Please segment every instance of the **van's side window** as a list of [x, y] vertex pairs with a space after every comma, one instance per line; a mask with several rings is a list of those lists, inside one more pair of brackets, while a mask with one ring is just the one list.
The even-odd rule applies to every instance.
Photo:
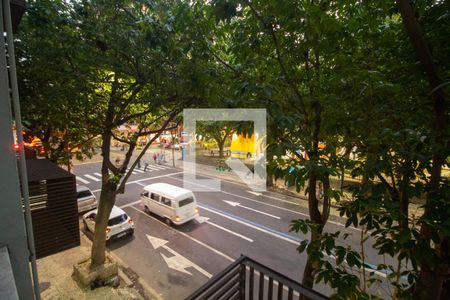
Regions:
[[149, 192], [144, 192], [143, 191], [142, 196], [147, 197], [149, 197]]
[[167, 206], [171, 206], [171, 200], [167, 198], [163, 197], [161, 197], [161, 203], [167, 205]]
[[159, 202], [159, 200], [160, 196], [154, 193], [151, 193], [151, 197], [150, 198], [158, 202]]

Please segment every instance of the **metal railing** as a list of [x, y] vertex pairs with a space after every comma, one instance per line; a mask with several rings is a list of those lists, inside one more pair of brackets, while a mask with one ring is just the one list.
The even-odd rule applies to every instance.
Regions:
[[204, 285], [187, 298], [185, 300], [199, 300], [204, 299], [211, 300], [218, 299], [223, 300], [230, 299], [251, 300], [255, 299], [262, 300], [269, 300], [273, 299], [282, 300], [306, 299], [317, 300], [324, 300], [329, 298], [313, 290], [307, 288], [272, 269], [265, 266], [246, 256], [242, 256], [221, 272], [214, 276]]

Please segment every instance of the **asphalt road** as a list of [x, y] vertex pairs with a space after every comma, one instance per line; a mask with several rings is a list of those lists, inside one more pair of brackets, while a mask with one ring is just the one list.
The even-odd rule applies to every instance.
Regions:
[[[135, 233], [133, 237], [110, 242], [108, 248], [118, 256], [158, 293], [165, 299], [183, 299], [202, 285], [212, 276], [222, 270], [242, 254], [248, 256], [297, 281], [301, 279], [307, 254], [300, 254], [295, 250], [299, 243], [309, 237], [289, 231], [291, 220], [308, 217], [307, 210], [297, 204], [298, 199], [291, 198], [277, 193], [266, 192], [261, 195], [253, 193], [243, 184], [222, 181], [222, 191], [195, 192], [200, 210], [200, 218], [180, 226], [167, 226], [160, 218], [145, 213], [139, 202], [139, 196], [143, 186], [158, 182], [163, 182], [183, 187], [183, 170], [164, 165], [151, 164], [145, 173], [143, 168], [136, 170], [127, 183], [125, 193], [117, 197], [116, 205], [123, 208], [135, 223]], [[78, 184], [88, 186], [98, 196], [101, 185], [100, 174], [100, 162], [89, 161], [74, 167]], [[341, 244], [349, 244], [357, 250], [360, 246], [361, 230], [354, 228], [344, 228], [345, 220], [332, 216], [325, 230], [332, 232], [338, 230], [349, 233], [349, 237]], [[367, 261], [371, 264], [383, 263], [383, 257], [379, 257], [371, 246], [366, 246]], [[323, 285], [317, 285], [315, 289], [325, 294], [329, 294], [331, 290]], [[379, 271], [382, 280], [386, 275]]]

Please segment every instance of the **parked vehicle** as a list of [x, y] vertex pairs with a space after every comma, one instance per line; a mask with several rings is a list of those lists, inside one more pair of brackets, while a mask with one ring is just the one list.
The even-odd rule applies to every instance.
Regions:
[[155, 183], [144, 187], [143, 191], [140, 198], [145, 211], [148, 213], [153, 213], [163, 218], [168, 225], [174, 224], [179, 225], [183, 224], [199, 216], [199, 212], [195, 196], [192, 191], [165, 183]]
[[77, 196], [78, 212], [83, 212], [97, 208], [98, 204], [97, 200], [95, 196], [90, 189], [85, 186], [77, 186]]
[[[106, 241], [113, 239], [118, 238], [125, 236], [132, 236], [134, 233], [134, 222], [123, 210], [114, 205], [111, 211], [106, 229]], [[97, 210], [93, 210], [83, 215], [83, 221], [85, 229], [93, 233], [95, 229], [95, 219], [97, 215]]]

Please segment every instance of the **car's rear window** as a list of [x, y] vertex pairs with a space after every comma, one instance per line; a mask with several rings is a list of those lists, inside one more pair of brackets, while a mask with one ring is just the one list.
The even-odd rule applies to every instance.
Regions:
[[77, 197], [79, 198], [77, 199], [87, 197], [92, 195], [91, 191], [89, 190], [82, 190], [84, 191], [79, 191]]
[[112, 226], [120, 224], [126, 222], [128, 218], [126, 214], [122, 214], [109, 220], [108, 222], [108, 226]]
[[189, 204], [194, 202], [194, 201], [193, 197], [190, 197], [179, 201], [179, 207], [182, 207]]

